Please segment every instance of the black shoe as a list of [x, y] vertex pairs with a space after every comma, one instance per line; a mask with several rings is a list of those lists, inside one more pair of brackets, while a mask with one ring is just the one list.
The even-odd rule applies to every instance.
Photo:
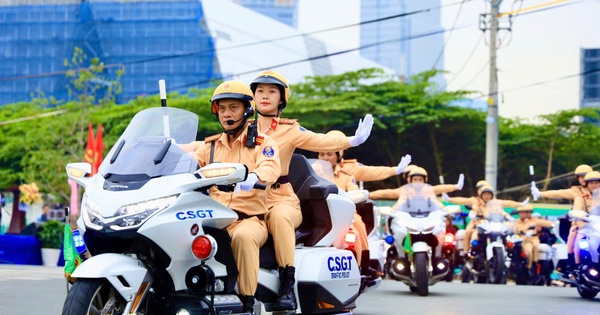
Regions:
[[279, 272], [280, 284], [279, 295], [274, 308], [279, 311], [288, 310], [295, 310], [297, 307], [296, 299], [294, 290], [295, 278], [295, 267], [291, 266], [288, 266], [284, 268], [279, 267]]
[[241, 301], [243, 305], [243, 312], [254, 314], [254, 305], [255, 299], [254, 301], [254, 296], [251, 296], [239, 295]]

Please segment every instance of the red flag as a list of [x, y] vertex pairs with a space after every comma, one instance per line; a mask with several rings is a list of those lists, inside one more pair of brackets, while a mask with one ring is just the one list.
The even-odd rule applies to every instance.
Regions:
[[103, 159], [103, 154], [104, 146], [102, 133], [103, 129], [102, 124], [100, 124], [98, 129], [97, 136], [95, 140], [95, 160], [94, 158], [96, 172], [98, 170]]
[[84, 161], [90, 163], [92, 166], [92, 172], [91, 176], [95, 174], [97, 170], [94, 169], [94, 161], [96, 144], [94, 138], [92, 126], [92, 124], [90, 121], [88, 128], [88, 138], [86, 147]]

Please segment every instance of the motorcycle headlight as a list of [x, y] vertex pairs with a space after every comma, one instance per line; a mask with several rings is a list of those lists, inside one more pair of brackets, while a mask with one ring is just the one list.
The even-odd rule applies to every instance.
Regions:
[[84, 200], [82, 207], [82, 211], [84, 222], [86, 226], [99, 231], [102, 227], [102, 217], [100, 214], [100, 206], [88, 197], [87, 196]]
[[111, 223], [110, 227], [115, 230], [129, 229], [140, 225], [152, 215], [157, 212], [167, 208], [176, 202], [178, 195], [171, 195], [171, 196], [150, 200], [128, 205], [122, 206], [119, 208], [114, 219]]
[[498, 232], [502, 231], [503, 225], [502, 223], [498, 222], [490, 222], [490, 230], [494, 232]]

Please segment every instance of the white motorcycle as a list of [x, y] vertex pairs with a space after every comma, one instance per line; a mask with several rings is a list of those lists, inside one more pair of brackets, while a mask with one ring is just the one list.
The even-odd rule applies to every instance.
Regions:
[[585, 299], [593, 299], [600, 291], [600, 255], [599, 251], [600, 247], [600, 189], [596, 189], [593, 194], [591, 210], [589, 214], [582, 210], [572, 210], [567, 214], [574, 220], [579, 220], [585, 222], [585, 225], [579, 229], [575, 245], [579, 249], [581, 266], [576, 273], [577, 277], [577, 289], [580, 296]]
[[[72, 163], [67, 166], [67, 176], [85, 188], [81, 207], [82, 215], [78, 222], [92, 257], [76, 268], [72, 276], [76, 279], [65, 300], [62, 314], [236, 314], [242, 312], [242, 303], [236, 294], [237, 270], [226, 227], [238, 219], [237, 213], [209, 197], [207, 190], [216, 185], [223, 190], [247, 178], [247, 168], [244, 164], [214, 163], [197, 170], [197, 162], [176, 144], [195, 141], [199, 119], [196, 114], [181, 109], [163, 107], [143, 110], [136, 115], [104, 160], [96, 176], [88, 177], [92, 167], [87, 163]], [[298, 244], [295, 250], [297, 313], [316, 313], [349, 314], [360, 292], [361, 282], [358, 265], [351, 252], [330, 246], [346, 233], [352, 221], [354, 205], [348, 198], [337, 194], [337, 188], [316, 175], [303, 156], [293, 156], [290, 179], [302, 203], [304, 221], [297, 232]], [[265, 256], [271, 244], [266, 244], [261, 250], [261, 266], [256, 297], [268, 312], [273, 310], [280, 283], [273, 256]], [[260, 314], [260, 303], [256, 303], [255, 313]]]
[[397, 210], [391, 214], [392, 219], [391, 224], [392, 235], [386, 236], [386, 242], [394, 245], [388, 250], [386, 265], [390, 267], [387, 271], [391, 278], [403, 282], [408, 285], [412, 292], [417, 292], [421, 296], [426, 296], [429, 292], [428, 286], [433, 285], [444, 278], [449, 271], [449, 260], [442, 258], [442, 247], [446, 236], [445, 216], [453, 214], [460, 211], [460, 206], [443, 206], [435, 197], [432, 186], [425, 184], [409, 184], [404, 186]]
[[[358, 189], [345, 192], [340, 190], [339, 194], [344, 194], [354, 202], [356, 208], [356, 212], [360, 215], [366, 228], [367, 238], [370, 250], [364, 250], [362, 254], [362, 260], [359, 264], [361, 269], [361, 274], [363, 278], [362, 289], [366, 291], [376, 289], [381, 283], [383, 271], [383, 265], [385, 261], [385, 243], [378, 233], [379, 229], [379, 215], [373, 201], [369, 199], [369, 194], [368, 190]], [[330, 162], [317, 159], [308, 159], [309, 162], [317, 174], [323, 178], [333, 183], [335, 182], [333, 171]], [[355, 252], [354, 244], [358, 241], [355, 232], [351, 228], [345, 236], [334, 243], [334, 246], [341, 249], [347, 249]]]

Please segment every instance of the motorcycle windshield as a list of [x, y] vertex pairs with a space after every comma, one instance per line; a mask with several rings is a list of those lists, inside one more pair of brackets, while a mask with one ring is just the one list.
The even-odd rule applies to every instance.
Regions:
[[327, 161], [316, 159], [308, 159], [308, 163], [309, 162], [313, 169], [318, 175], [331, 182], [331, 183], [335, 183], [334, 177], [333, 170], [331, 163]]
[[598, 216], [600, 216], [600, 188], [596, 188], [592, 193], [592, 200], [591, 205], [590, 214]]
[[442, 209], [443, 205], [436, 197], [433, 187], [424, 183], [417, 183], [413, 184], [409, 184], [402, 186], [399, 199], [398, 200], [398, 210], [401, 211], [408, 212], [413, 217], [426, 217], [430, 212]]
[[122, 135], [104, 159], [99, 169], [99, 173], [107, 179], [114, 175], [145, 178], [152, 178], [165, 175], [194, 172], [197, 168], [197, 163], [190, 154], [183, 151], [177, 144], [186, 144], [195, 141], [198, 125], [198, 118], [196, 114], [182, 109], [165, 107], [158, 107], [143, 110], [135, 115]]

